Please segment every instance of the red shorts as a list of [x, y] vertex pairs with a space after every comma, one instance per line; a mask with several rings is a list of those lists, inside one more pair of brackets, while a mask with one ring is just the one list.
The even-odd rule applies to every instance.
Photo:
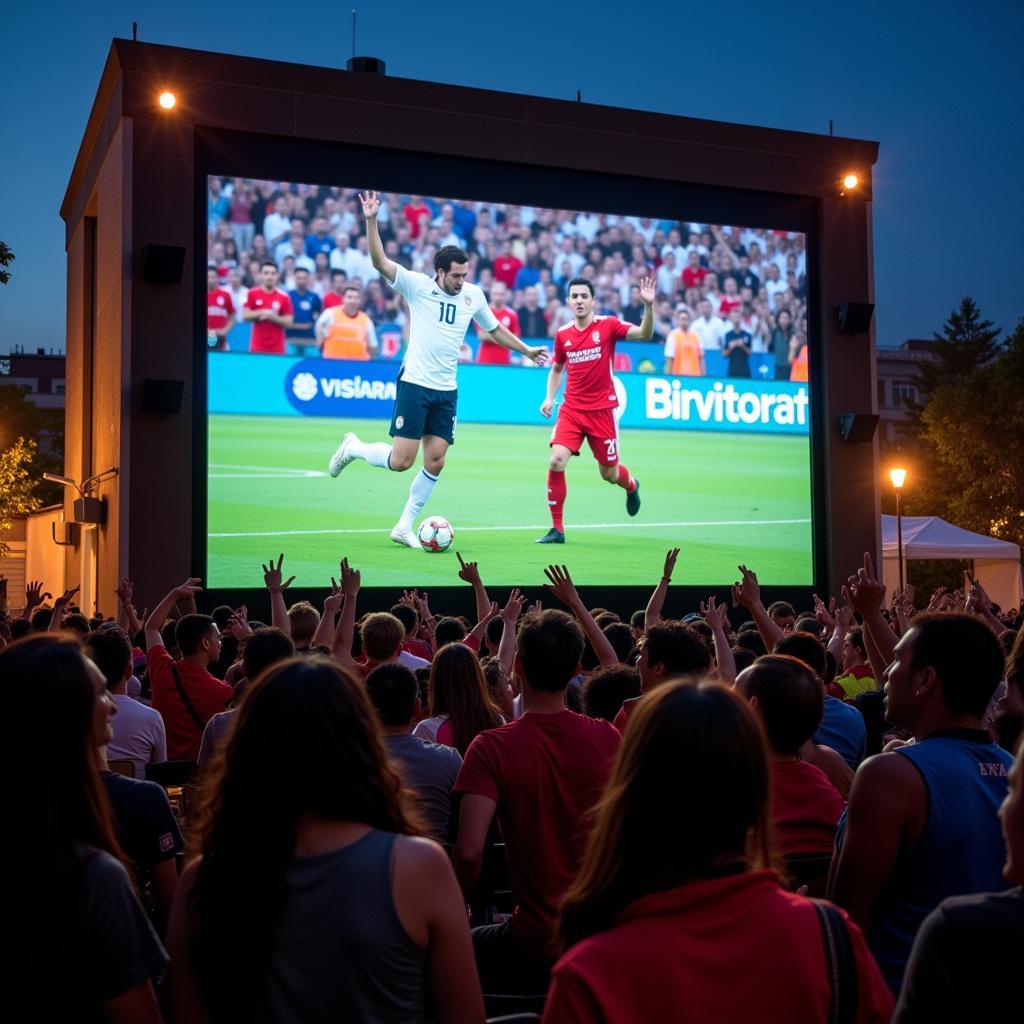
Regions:
[[561, 445], [569, 449], [573, 455], [578, 455], [584, 438], [588, 443], [598, 464], [611, 466], [618, 463], [618, 449], [617, 426], [614, 415], [614, 409], [590, 410], [575, 410], [563, 405], [560, 409], [550, 440], [551, 445]]

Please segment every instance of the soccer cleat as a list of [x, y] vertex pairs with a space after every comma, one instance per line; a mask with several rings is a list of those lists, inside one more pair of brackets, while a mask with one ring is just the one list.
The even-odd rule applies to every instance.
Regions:
[[535, 543], [542, 544], [565, 544], [565, 534], [555, 528], [551, 528], [543, 537], [535, 541]]
[[416, 533], [412, 528], [404, 527], [400, 522], [392, 530], [390, 534], [391, 540], [396, 543], [402, 545], [412, 548], [417, 548], [421, 546]]
[[632, 517], [637, 515], [641, 505], [639, 489], [639, 481], [634, 477], [635, 487], [633, 491], [627, 493], [626, 500], [626, 506], [627, 514]]
[[350, 453], [352, 442], [358, 440], [354, 434], [350, 432], [344, 435], [342, 442], [332, 457], [329, 464], [329, 473], [332, 478], [336, 478], [345, 467], [353, 461], [357, 457]]

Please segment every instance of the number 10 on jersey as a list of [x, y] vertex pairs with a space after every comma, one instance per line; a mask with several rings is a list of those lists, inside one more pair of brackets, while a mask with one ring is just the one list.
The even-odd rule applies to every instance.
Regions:
[[442, 302], [439, 305], [439, 322], [443, 322], [451, 325], [455, 323], [456, 309], [455, 304]]

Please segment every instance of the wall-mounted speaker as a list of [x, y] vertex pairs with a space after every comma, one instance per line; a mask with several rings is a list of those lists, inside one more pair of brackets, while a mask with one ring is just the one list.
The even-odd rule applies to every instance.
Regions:
[[148, 283], [172, 285], [181, 283], [185, 254], [185, 247], [151, 244], [143, 247], [142, 254], [142, 276], [144, 281]]
[[141, 412], [146, 413], [165, 415], [171, 415], [179, 413], [181, 409], [184, 385], [184, 381], [180, 380], [152, 379], [145, 379], [142, 383]]
[[865, 334], [869, 332], [874, 309], [874, 305], [870, 303], [849, 302], [836, 307], [836, 316], [840, 334]]
[[849, 443], [858, 443], [869, 442], [873, 439], [879, 419], [877, 414], [855, 413], [845, 413], [840, 416], [839, 425], [842, 441]]

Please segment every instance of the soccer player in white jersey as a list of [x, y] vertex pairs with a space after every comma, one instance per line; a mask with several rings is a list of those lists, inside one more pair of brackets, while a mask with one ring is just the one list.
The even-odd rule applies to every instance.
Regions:
[[456, 246], [444, 246], [434, 255], [435, 278], [408, 270], [386, 257], [377, 225], [380, 198], [375, 191], [360, 194], [372, 264], [392, 288], [406, 299], [410, 314], [409, 342], [404, 362], [399, 370], [395, 404], [389, 433], [394, 443], [365, 443], [348, 432], [329, 463], [330, 476], [335, 477], [353, 460], [361, 459], [376, 467], [401, 473], [413, 466], [422, 440], [424, 465], [411, 484], [408, 502], [390, 535], [394, 542], [415, 548], [420, 546], [413, 525], [433, 491], [450, 445], [454, 443], [457, 397], [456, 373], [459, 353], [471, 319], [495, 342], [543, 365], [548, 357], [545, 347], [529, 347], [497, 321], [481, 288], [466, 281], [469, 255]]

